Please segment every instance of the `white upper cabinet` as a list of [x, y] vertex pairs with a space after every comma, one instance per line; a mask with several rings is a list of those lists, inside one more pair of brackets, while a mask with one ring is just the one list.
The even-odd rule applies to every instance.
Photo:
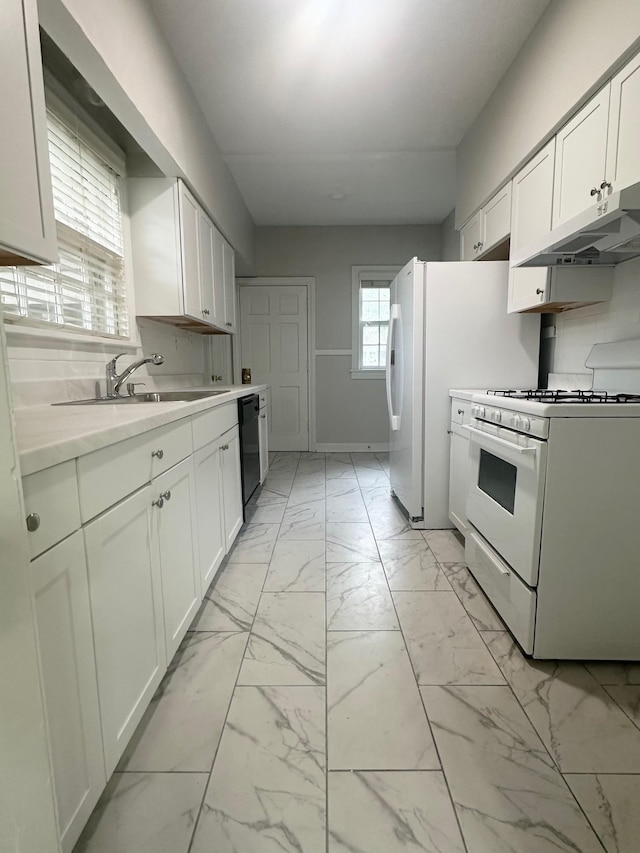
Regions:
[[530, 312], [535, 313], [555, 313], [589, 304], [607, 301], [611, 296], [613, 276], [613, 268], [593, 266], [591, 267], [537, 267], [533, 268], [511, 267], [509, 271], [508, 298], [508, 313]]
[[57, 262], [58, 255], [47, 144], [46, 119], [36, 4], [35, 0], [3, 0], [0, 4], [0, 90], [2, 101], [2, 122], [7, 132], [0, 133], [0, 265]]
[[553, 227], [560, 225], [588, 208], [601, 199], [605, 181], [610, 90], [609, 83], [559, 131], [556, 137], [553, 213]]
[[225, 325], [229, 332], [234, 332], [236, 328], [236, 302], [235, 279], [235, 254], [233, 249], [227, 241], [223, 239], [224, 290], [225, 294]]
[[515, 259], [527, 247], [541, 238], [551, 230], [552, 222], [555, 140], [553, 138], [538, 154], [533, 157], [513, 179], [513, 196], [511, 224], [510, 258]]
[[493, 196], [491, 200], [467, 222], [460, 231], [461, 243], [461, 261], [471, 261], [485, 257], [497, 246], [508, 238], [510, 231], [511, 207], [511, 184], [510, 182]]
[[233, 271], [233, 252], [200, 205], [181, 181], [174, 179], [150, 178], [131, 178], [129, 182], [129, 196], [136, 312], [140, 316], [163, 318], [177, 326], [205, 333], [220, 330], [231, 332], [235, 330], [235, 293], [233, 287], [227, 293], [228, 270]]
[[481, 241], [481, 211], [478, 211], [462, 228], [460, 232], [461, 248], [460, 252], [462, 261], [474, 261], [478, 254]]
[[638, 55], [614, 77], [611, 83], [611, 97], [607, 155], [606, 181], [610, 184], [609, 191], [618, 190], [640, 181], [640, 55]]

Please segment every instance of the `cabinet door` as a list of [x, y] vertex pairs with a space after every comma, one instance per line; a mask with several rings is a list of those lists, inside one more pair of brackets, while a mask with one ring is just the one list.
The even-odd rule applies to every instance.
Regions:
[[107, 775], [111, 774], [163, 676], [166, 669], [166, 653], [162, 607], [162, 592], [158, 558], [151, 537], [152, 489], [147, 486], [121, 502], [84, 527], [88, 567], [96, 662], [104, 748]]
[[505, 186], [482, 208], [482, 230], [481, 247], [478, 254], [483, 254], [503, 241], [509, 236], [511, 228], [511, 212], [512, 190], [511, 181]]
[[478, 253], [481, 240], [481, 214], [479, 210], [462, 228], [460, 232], [461, 246], [461, 261], [467, 261], [474, 260]]
[[82, 533], [78, 531], [31, 563], [30, 571], [35, 600], [35, 614], [42, 671], [43, 690], [47, 716], [59, 826], [64, 853], [71, 850], [106, 784], [106, 776], [102, 743], [87, 573]]
[[554, 196], [553, 227], [565, 222], [589, 207], [597, 198], [596, 193], [591, 194], [592, 189], [599, 190], [605, 174], [610, 85], [607, 85], [564, 127], [557, 133], [554, 180]]
[[199, 261], [201, 317], [205, 322], [210, 323], [214, 321], [216, 311], [214, 295], [214, 249], [213, 238], [214, 226], [203, 211], [198, 209], [198, 239]]
[[196, 519], [195, 483], [193, 461], [191, 456], [153, 481], [151, 488], [154, 496], [153, 529], [157, 541], [162, 583], [163, 607], [167, 661], [171, 660], [196, 613], [201, 600]]
[[183, 184], [179, 182], [180, 214], [180, 231], [181, 241], [184, 314], [199, 320], [203, 318], [201, 300], [199, 252], [198, 238], [199, 224], [199, 206]]
[[260, 483], [263, 483], [267, 475], [269, 466], [268, 457], [268, 411], [266, 405], [259, 410], [259, 446], [260, 468]]
[[226, 552], [230, 550], [243, 523], [243, 510], [240, 461], [239, 430], [235, 426], [220, 439], [222, 454], [221, 458], [222, 468], [225, 536]]
[[214, 270], [213, 274], [214, 284], [215, 324], [225, 330], [226, 314], [225, 275], [224, 270], [224, 249], [225, 241], [219, 231], [214, 226], [213, 237], [213, 248]]
[[640, 55], [638, 55], [611, 81], [611, 102], [607, 151], [607, 181], [611, 183], [611, 190], [619, 190], [640, 181], [640, 156], [638, 156], [640, 135]]
[[464, 535], [467, 529], [466, 500], [470, 472], [469, 455], [469, 439], [457, 424], [452, 424], [450, 451], [449, 511], [449, 518]]
[[541, 267], [533, 268], [511, 267], [509, 271], [508, 296], [508, 313], [513, 313], [531, 309], [541, 305], [548, 300], [548, 290], [550, 274], [548, 268]]
[[0, 136], [0, 266], [14, 263], [55, 262], [58, 258], [49, 164], [37, 10], [35, 0], [4, 0], [0, 5], [0, 90], [2, 102], [2, 119], [6, 129]]
[[225, 241], [223, 241], [224, 284], [225, 296], [225, 326], [229, 332], [234, 332], [236, 328], [236, 300], [235, 277], [235, 254], [233, 248]]
[[549, 233], [552, 225], [554, 165], [555, 155], [555, 138], [539, 151], [513, 179], [513, 192], [510, 253], [512, 259], [518, 258], [519, 254]]
[[209, 443], [194, 454], [194, 460], [197, 506], [197, 518], [199, 553], [199, 565], [202, 593], [207, 590], [225, 554], [224, 513], [222, 499], [222, 484], [221, 453], [219, 441]]

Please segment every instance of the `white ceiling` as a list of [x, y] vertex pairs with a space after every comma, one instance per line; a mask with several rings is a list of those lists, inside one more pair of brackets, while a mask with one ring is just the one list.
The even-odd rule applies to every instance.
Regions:
[[257, 225], [422, 224], [440, 223], [455, 205], [455, 149], [496, 86], [550, 0], [186, 0], [149, 0], [198, 100]]

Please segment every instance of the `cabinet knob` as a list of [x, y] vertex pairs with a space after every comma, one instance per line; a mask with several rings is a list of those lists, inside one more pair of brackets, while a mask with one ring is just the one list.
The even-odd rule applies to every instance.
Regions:
[[209, 309], [203, 309], [202, 312], [204, 316], [208, 316], [210, 313]]
[[590, 191], [590, 194], [593, 198], [593, 196], [598, 195], [599, 197], [601, 190], [597, 187], [592, 187]]
[[229, 444], [224, 444], [226, 445], [222, 445], [220, 449], [224, 451], [228, 450], [229, 448]]
[[227, 321], [225, 324], [226, 326], [231, 327], [232, 327], [233, 324], [231, 322]]
[[478, 243], [474, 243], [476, 244], [473, 244], [473, 249], [476, 250], [477, 250], [478, 246]]
[[459, 415], [463, 415], [464, 414], [464, 410], [459, 408], [457, 411], [458, 416]]
[[544, 294], [544, 290], [540, 288], [537, 288], [536, 290], [536, 294], [538, 295], [542, 295]]
[[160, 495], [157, 500], [152, 501], [152, 506], [157, 506], [161, 510], [164, 505], [164, 499], [162, 495]]
[[607, 181], [603, 181], [600, 186], [600, 190], [611, 189], [612, 189], [612, 185], [611, 183]]
[[35, 532], [39, 527], [41, 522], [40, 517], [38, 513], [32, 512], [27, 516], [26, 521], [27, 530], [30, 532]]
[[163, 450], [160, 449], [152, 451], [152, 457], [156, 457], [160, 460], [162, 460], [164, 455]]
[[483, 242], [481, 241], [477, 243], [477, 248], [480, 249], [483, 247]]
[[263, 414], [259, 416], [263, 419], [266, 419], [266, 415], [264, 414]]

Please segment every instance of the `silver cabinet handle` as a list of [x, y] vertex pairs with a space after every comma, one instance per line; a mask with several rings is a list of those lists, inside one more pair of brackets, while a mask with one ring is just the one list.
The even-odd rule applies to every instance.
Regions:
[[28, 532], [35, 532], [39, 528], [41, 521], [40, 517], [38, 513], [32, 512], [26, 518], [26, 524]]
[[226, 445], [222, 445], [220, 449], [225, 451], [229, 449], [229, 444], [224, 444]]
[[164, 505], [165, 501], [169, 501], [171, 497], [171, 493], [170, 490], [166, 490], [166, 491], [160, 494], [157, 500], [152, 501], [152, 506], [157, 506], [160, 510]]
[[226, 326], [231, 327], [232, 327], [233, 324], [231, 322], [227, 321], [225, 324]]
[[480, 249], [483, 247], [483, 243], [481, 240], [477, 245], [479, 250]]
[[592, 197], [596, 195], [600, 196], [600, 194], [601, 190], [597, 187], [592, 187], [590, 191], [590, 194]]
[[536, 290], [536, 294], [538, 295], [542, 295], [544, 294], [544, 290], [540, 288], [537, 288]]
[[612, 189], [612, 185], [611, 183], [607, 181], [603, 181], [600, 186], [600, 190], [611, 189]]
[[474, 244], [473, 245], [473, 249], [476, 250], [478, 249], [478, 245], [480, 244], [476, 243]]
[[459, 415], [463, 415], [464, 414], [464, 410], [459, 408], [457, 411], [458, 416]]
[[210, 313], [209, 309], [202, 309], [202, 312], [204, 316], [208, 316]]
[[164, 455], [163, 450], [160, 449], [152, 451], [152, 457], [156, 457], [160, 460], [162, 460]]
[[263, 419], [266, 419], [266, 415], [264, 414], [263, 413], [260, 417]]

